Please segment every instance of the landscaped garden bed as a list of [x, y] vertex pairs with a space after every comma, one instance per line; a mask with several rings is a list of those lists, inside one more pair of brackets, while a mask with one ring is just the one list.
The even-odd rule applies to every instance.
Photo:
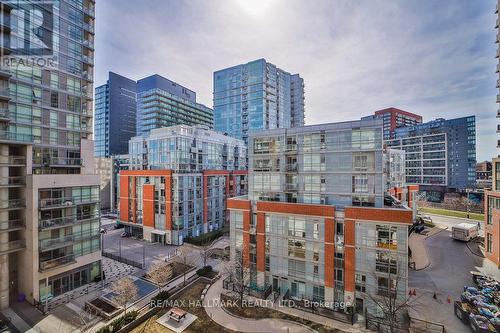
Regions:
[[[184, 332], [188, 333], [209, 332], [221, 332], [226, 333], [235, 331], [226, 329], [210, 319], [202, 305], [201, 294], [207, 283], [203, 281], [198, 281], [188, 287], [180, 294], [175, 298], [178, 302], [178, 307], [198, 317], [196, 321], [191, 324]], [[161, 310], [156, 314], [137, 327], [131, 332], [136, 333], [171, 333], [168, 329], [156, 322], [157, 319], [167, 312], [168, 308], [166, 308]], [[189, 305], [191, 301], [191, 307]]]

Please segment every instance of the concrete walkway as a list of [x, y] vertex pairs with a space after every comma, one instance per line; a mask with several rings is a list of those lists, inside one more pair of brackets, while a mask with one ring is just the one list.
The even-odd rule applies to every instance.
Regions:
[[222, 289], [222, 279], [218, 279], [208, 290], [203, 303], [205, 310], [210, 318], [222, 326], [238, 332], [251, 333], [264, 333], [287, 332], [291, 333], [316, 332], [316, 331], [301, 324], [279, 319], [251, 319], [239, 317], [230, 314], [219, 306], [210, 306], [210, 304], [220, 304], [220, 293]]

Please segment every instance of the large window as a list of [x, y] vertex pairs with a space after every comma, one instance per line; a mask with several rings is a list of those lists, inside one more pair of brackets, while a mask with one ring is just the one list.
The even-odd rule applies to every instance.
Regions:
[[377, 247], [389, 249], [397, 249], [397, 228], [398, 227], [394, 226], [376, 225], [377, 243]]
[[397, 274], [397, 255], [388, 251], [377, 251], [376, 256], [376, 271], [384, 273]]

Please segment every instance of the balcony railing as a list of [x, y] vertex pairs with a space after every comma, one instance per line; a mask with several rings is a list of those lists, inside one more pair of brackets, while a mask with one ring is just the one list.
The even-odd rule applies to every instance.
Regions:
[[83, 43], [83, 45], [91, 49], [94, 49], [94, 42], [90, 40], [84, 40]]
[[26, 158], [23, 156], [4, 156], [0, 155], [0, 165], [18, 165], [22, 166], [26, 165]]
[[33, 140], [33, 136], [29, 134], [14, 133], [12, 132], [0, 131], [0, 140], [8, 141], [25, 142], [32, 142]]
[[83, 60], [85, 63], [92, 64], [93, 66], [94, 62], [94, 61], [92, 57], [85, 55], [83, 56]]
[[397, 250], [397, 244], [398, 243], [394, 242], [378, 241], [377, 243], [377, 247], [380, 248], [393, 250]]
[[287, 164], [286, 167], [286, 171], [292, 171], [296, 172], [298, 170], [298, 166], [297, 163], [293, 163], [291, 164]]
[[11, 177], [0, 177], [0, 187], [13, 186], [18, 186], [25, 185], [25, 177], [23, 176], [15, 176]]
[[9, 120], [9, 110], [6, 108], [0, 108], [0, 120]]
[[90, 216], [70, 216], [51, 219], [45, 220], [41, 220], [39, 223], [39, 229], [55, 228], [62, 227], [69, 225], [77, 224], [86, 221], [99, 218], [98, 214], [94, 216], [92, 215], [88, 215]]
[[87, 23], [84, 23], [83, 26], [84, 29], [92, 33], [94, 33], [94, 27], [91, 25]]
[[12, 229], [17, 229], [25, 227], [24, 220], [20, 219], [16, 219], [18, 220], [12, 220], [0, 222], [0, 232], [5, 231], [14, 230]]
[[67, 236], [55, 238], [44, 239], [39, 241], [39, 246], [41, 249], [45, 249], [54, 247], [54, 246], [58, 247], [62, 247], [66, 246], [70, 243], [74, 242], [75, 238], [74, 239], [74, 235], [67, 235]]
[[48, 270], [57, 267], [64, 265], [65, 265], [76, 262], [75, 256], [74, 254], [70, 254], [65, 256], [52, 259], [43, 261], [40, 262], [39, 270], [42, 271]]
[[45, 165], [56, 166], [60, 165], [65, 166], [81, 166], [83, 160], [80, 158], [55, 157], [47, 157], [43, 158], [34, 159], [32, 164], [41, 165]]
[[58, 198], [40, 199], [39, 202], [39, 207], [42, 208], [48, 208], [60, 206], [73, 206], [79, 204], [91, 203], [100, 201], [98, 197], [90, 197], [85, 196], [87, 197], [74, 198], [70, 197], [66, 198]]
[[8, 88], [0, 88], [0, 98], [3, 98], [10, 99], [10, 89]]
[[25, 200], [23, 199], [9, 199], [11, 200], [6, 200], [0, 201], [0, 209], [17, 209], [24, 208], [25, 206]]
[[95, 17], [95, 9], [90, 7], [84, 7], [83, 10], [84, 13], [89, 16], [93, 18]]
[[24, 240], [15, 240], [13, 241], [6, 242], [4, 243], [0, 243], [0, 254], [7, 253], [23, 249], [24, 247], [25, 249], [25, 244]]
[[285, 189], [288, 191], [297, 191], [298, 189], [298, 184], [294, 184], [286, 183], [285, 185]]

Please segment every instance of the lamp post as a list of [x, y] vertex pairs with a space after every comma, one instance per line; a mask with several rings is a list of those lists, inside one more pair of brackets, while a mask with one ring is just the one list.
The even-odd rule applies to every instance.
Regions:
[[101, 236], [101, 265], [100, 269], [101, 273], [101, 287], [104, 287], [104, 276], [103, 265], [103, 261], [104, 245], [104, 236], [105, 232], [106, 232], [104, 228], [101, 228], [100, 232]]

